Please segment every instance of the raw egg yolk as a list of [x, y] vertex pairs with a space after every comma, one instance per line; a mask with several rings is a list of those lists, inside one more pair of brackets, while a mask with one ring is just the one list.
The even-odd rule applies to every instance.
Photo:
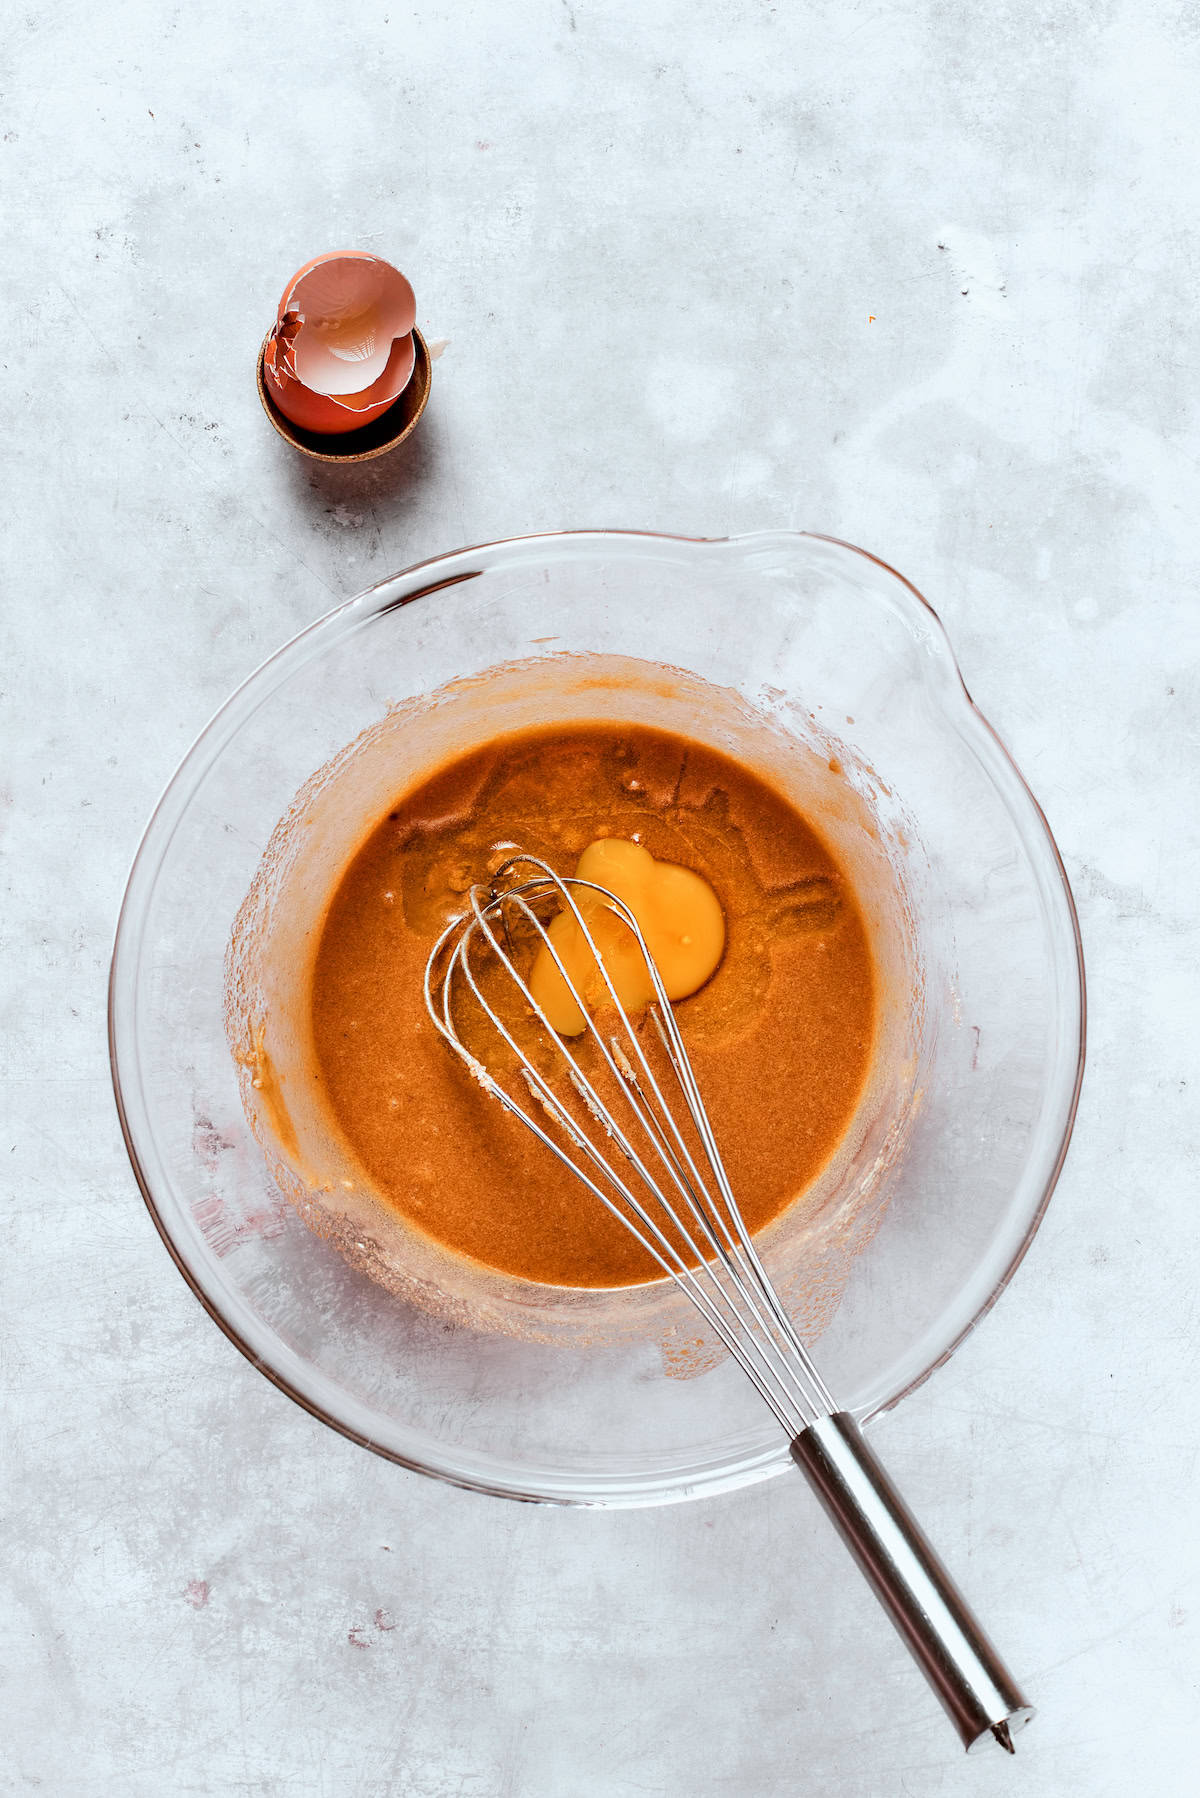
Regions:
[[[581, 855], [574, 878], [595, 883], [623, 901], [636, 920], [670, 1000], [682, 999], [697, 991], [715, 971], [725, 946], [725, 920], [719, 901], [709, 882], [693, 870], [669, 862], [658, 862], [642, 845], [628, 840], [607, 838], [593, 842]], [[654, 989], [641, 949], [627, 925], [606, 905], [602, 895], [584, 890], [574, 895], [623, 1008], [633, 1014], [654, 999]], [[609, 997], [599, 967], [574, 916], [568, 909], [552, 919], [547, 933], [572, 983], [590, 1011]], [[539, 949], [529, 980], [530, 992], [554, 1030], [565, 1036], [579, 1035], [586, 1027], [585, 1018], [545, 943]]]

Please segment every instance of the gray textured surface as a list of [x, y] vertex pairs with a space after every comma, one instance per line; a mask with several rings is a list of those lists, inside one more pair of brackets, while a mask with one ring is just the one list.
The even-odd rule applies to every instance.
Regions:
[[[35, 4], [3, 23], [3, 759], [2, 1057], [4, 1540], [0, 1561], [0, 1790], [104, 1798], [246, 1793], [271, 1798], [743, 1798], [743, 1794], [1191, 1794], [1200, 1696], [1196, 1204], [1198, 764], [1196, 20], [1176, 4], [839, 5], [504, 3], [421, 6]], [[110, 1099], [103, 1032], [105, 965], [124, 872], [153, 798], [208, 713], [259, 658], [338, 598], [423, 555], [520, 530], [601, 523], [699, 532], [809, 525], [877, 549], [941, 608], [975, 696], [1012, 746], [1055, 827], [1081, 905], [1094, 1002], [1090, 1076], [1067, 1174], [1020, 1278], [981, 1332], [874, 1437], [1042, 1707], [1017, 1760], [961, 1760], [947, 1728], [795, 1483], [663, 1513], [590, 1516], [503, 1505], [408, 1477], [320, 1428], [263, 1382], [211, 1326], [167, 1261], [129, 1175]], [[428, 416], [408, 450], [360, 475], [312, 473], [270, 435], [253, 390], [253, 358], [287, 272], [338, 243], [380, 248], [412, 274], [427, 332], [450, 338]]]

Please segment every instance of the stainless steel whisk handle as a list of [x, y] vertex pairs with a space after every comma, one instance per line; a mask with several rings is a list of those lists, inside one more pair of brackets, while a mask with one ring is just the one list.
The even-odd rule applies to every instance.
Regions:
[[992, 1738], [1012, 1753], [1011, 1733], [1034, 1714], [850, 1414], [840, 1411], [815, 1421], [791, 1442], [791, 1452], [956, 1727], [968, 1751]]

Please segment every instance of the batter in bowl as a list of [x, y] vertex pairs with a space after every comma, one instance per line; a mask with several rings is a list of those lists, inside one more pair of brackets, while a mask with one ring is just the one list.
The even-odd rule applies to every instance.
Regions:
[[570, 874], [588, 846], [611, 838], [640, 844], [656, 861], [692, 870], [712, 886], [725, 919], [724, 953], [711, 979], [678, 1006], [679, 1021], [743, 1216], [756, 1232], [798, 1200], [833, 1156], [854, 1114], [871, 1066], [877, 1011], [874, 965], [862, 913], [844, 872], [812, 824], [762, 777], [711, 747], [643, 725], [607, 723], [527, 730], [455, 757], [400, 797], [350, 858], [327, 906], [311, 976], [311, 1079], [348, 1152], [385, 1203], [445, 1248], [500, 1272], [548, 1285], [607, 1289], [659, 1278], [660, 1271], [630, 1234], [476, 1084], [436, 1036], [421, 1000], [424, 966], [433, 943], [471, 885], [521, 849]]

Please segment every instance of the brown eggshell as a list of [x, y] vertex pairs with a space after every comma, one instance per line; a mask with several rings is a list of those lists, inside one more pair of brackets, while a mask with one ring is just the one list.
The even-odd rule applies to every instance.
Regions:
[[291, 278], [281, 298], [277, 321], [264, 353], [264, 379], [281, 413], [300, 428], [324, 434], [346, 433], [372, 421], [393, 404], [411, 378], [415, 361], [415, 299], [408, 280], [389, 264], [364, 252], [332, 253], [313, 259]]
[[395, 342], [381, 377], [363, 393], [334, 396], [315, 393], [288, 371], [286, 357], [280, 353], [277, 336], [269, 337], [264, 354], [264, 378], [272, 399], [284, 415], [300, 428], [324, 434], [334, 434], [356, 429], [372, 421], [393, 405], [411, 378], [415, 362], [415, 345], [411, 334]]

